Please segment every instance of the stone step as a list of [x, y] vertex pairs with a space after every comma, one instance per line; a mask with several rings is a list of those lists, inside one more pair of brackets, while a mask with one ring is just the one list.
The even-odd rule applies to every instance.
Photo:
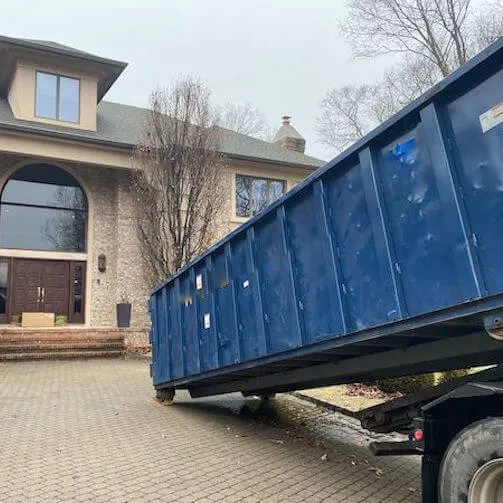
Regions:
[[28, 331], [24, 332], [10, 331], [0, 331], [0, 341], [45, 340], [97, 340], [95, 341], [110, 340], [123, 341], [124, 337], [122, 334], [101, 332], [76, 331], [72, 332], [56, 331]]
[[97, 358], [102, 357], [117, 358], [125, 355], [124, 333], [118, 329], [94, 328], [78, 328], [58, 327], [47, 329], [30, 329], [18, 327], [7, 327], [0, 330], [0, 361], [11, 361], [80, 358]]
[[114, 350], [90, 351], [80, 350], [78, 351], [36, 351], [7, 353], [0, 353], [0, 362], [13, 361], [42, 360], [78, 359], [99, 358], [120, 358], [124, 356], [124, 350]]
[[79, 341], [63, 340], [61, 341], [34, 341], [30, 342], [22, 341], [10, 342], [8, 343], [0, 341], [0, 353], [25, 352], [38, 350], [51, 351], [85, 350], [124, 350], [124, 346], [122, 341], [106, 341], [102, 342], [90, 341]]
[[106, 343], [123, 344], [124, 342], [123, 337], [109, 337], [103, 336], [97, 337], [90, 337], [86, 335], [76, 336], [66, 336], [58, 334], [52, 334], [44, 337], [32, 336], [21, 337], [9, 335], [10, 336], [4, 336], [0, 335], [0, 347], [5, 344], [16, 344], [21, 345], [26, 344], [41, 343], [45, 342], [50, 343], [68, 342], [81, 343]]

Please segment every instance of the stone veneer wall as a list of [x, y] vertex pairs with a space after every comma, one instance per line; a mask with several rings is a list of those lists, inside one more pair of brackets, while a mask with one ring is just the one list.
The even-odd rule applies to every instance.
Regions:
[[[88, 323], [92, 326], [116, 326], [115, 305], [117, 301], [117, 257], [118, 253], [117, 230], [117, 193], [116, 172], [111, 169], [79, 166], [75, 171], [83, 180], [89, 193], [88, 197], [92, 203], [90, 207], [89, 224], [91, 254], [87, 264], [87, 287], [91, 289], [91, 317]], [[106, 272], [98, 272], [98, 257], [101, 253], [106, 256]]]
[[[91, 326], [116, 326], [116, 304], [126, 299], [132, 304], [132, 314], [131, 327], [141, 329], [146, 329], [148, 322], [147, 302], [149, 290], [144, 280], [142, 260], [134, 227], [132, 197], [130, 189], [130, 173], [125, 170], [84, 167], [80, 166], [76, 172], [80, 175], [86, 184], [93, 202], [92, 227], [92, 255], [88, 264], [89, 285], [91, 289]], [[98, 257], [101, 253], [107, 257], [107, 268], [105, 272], [98, 272]]]
[[132, 304], [132, 327], [146, 327], [148, 323], [148, 301], [150, 293], [150, 286], [146, 284], [142, 257], [140, 247], [135, 228], [134, 216], [133, 193], [131, 189], [131, 172], [117, 172], [117, 186], [118, 218], [117, 223], [118, 257], [118, 265], [117, 284], [119, 296], [125, 294]]

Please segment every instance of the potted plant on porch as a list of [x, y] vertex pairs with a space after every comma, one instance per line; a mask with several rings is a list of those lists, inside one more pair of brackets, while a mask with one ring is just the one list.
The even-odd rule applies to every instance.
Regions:
[[121, 295], [121, 301], [116, 305], [117, 323], [118, 328], [126, 328], [130, 327], [131, 317], [131, 304], [125, 291]]

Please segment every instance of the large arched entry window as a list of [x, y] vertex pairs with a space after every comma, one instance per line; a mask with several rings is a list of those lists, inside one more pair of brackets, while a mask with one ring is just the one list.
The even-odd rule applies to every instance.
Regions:
[[30, 164], [15, 172], [8, 180], [2, 191], [0, 209], [0, 248], [7, 248], [68, 252], [85, 252], [86, 240], [87, 204], [85, 195], [76, 179], [67, 172], [56, 166], [41, 164]]
[[84, 323], [84, 316], [86, 257], [75, 253], [86, 253], [87, 215], [88, 210], [86, 196], [76, 179], [66, 171], [56, 166], [41, 163], [27, 165], [12, 174], [4, 186], [0, 198], [0, 247], [3, 251], [0, 260], [0, 324], [8, 320], [14, 323], [27, 313], [52, 313], [61, 320], [73, 323]]

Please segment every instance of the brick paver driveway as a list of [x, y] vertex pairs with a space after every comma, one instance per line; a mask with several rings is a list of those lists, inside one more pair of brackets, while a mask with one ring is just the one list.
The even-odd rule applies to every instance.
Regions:
[[186, 395], [178, 396], [174, 406], [163, 406], [154, 401], [146, 362], [135, 360], [35, 362], [0, 364], [0, 501], [42, 501], [46, 502], [67, 501], [119, 502], [148, 501], [296, 502], [300, 501], [391, 502], [418, 502], [419, 464], [416, 458], [373, 459], [364, 446], [370, 439], [361, 433], [355, 423], [341, 416], [318, 409], [288, 396], [280, 396], [272, 405], [259, 407], [259, 401], [243, 400], [238, 394], [192, 402]]

